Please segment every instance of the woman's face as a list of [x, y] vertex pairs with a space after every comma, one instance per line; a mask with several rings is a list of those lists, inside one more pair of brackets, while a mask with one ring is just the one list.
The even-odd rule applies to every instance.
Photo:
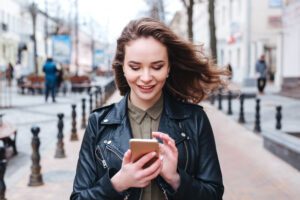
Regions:
[[129, 42], [125, 47], [125, 55], [123, 69], [125, 77], [131, 89], [130, 96], [131, 100], [133, 104], [145, 110], [150, 107], [158, 100], [162, 93], [162, 89], [164, 85], [169, 72], [169, 63], [168, 59], [167, 48], [163, 44], [156, 40], [152, 37], [143, 37], [136, 40]]

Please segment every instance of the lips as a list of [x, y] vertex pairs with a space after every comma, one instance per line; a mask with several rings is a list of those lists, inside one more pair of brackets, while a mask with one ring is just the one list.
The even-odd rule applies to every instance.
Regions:
[[155, 86], [155, 85], [148, 86], [138, 85], [138, 89], [139, 88], [141, 92], [145, 93], [149, 93], [152, 92]]

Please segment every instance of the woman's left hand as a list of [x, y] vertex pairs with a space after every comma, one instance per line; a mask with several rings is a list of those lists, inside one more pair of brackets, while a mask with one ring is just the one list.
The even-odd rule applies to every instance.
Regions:
[[180, 177], [177, 171], [178, 159], [178, 151], [175, 142], [169, 135], [159, 132], [152, 132], [152, 136], [163, 141], [163, 144], [160, 144], [160, 150], [163, 157], [163, 166], [161, 171], [160, 174], [164, 179], [167, 182], [171, 185], [174, 190], [177, 190], [180, 184]]

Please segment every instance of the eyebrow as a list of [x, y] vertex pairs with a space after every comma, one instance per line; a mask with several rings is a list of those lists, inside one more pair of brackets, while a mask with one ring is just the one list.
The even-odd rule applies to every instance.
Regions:
[[[166, 62], [162, 60], [158, 60], [158, 61], [151, 62], [151, 64], [156, 64], [162, 63]], [[127, 62], [130, 64], [142, 64], [140, 62], [132, 61]]]

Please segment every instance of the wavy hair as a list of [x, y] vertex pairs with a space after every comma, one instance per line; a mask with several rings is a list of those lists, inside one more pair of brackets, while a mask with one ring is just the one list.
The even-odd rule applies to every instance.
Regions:
[[222, 69], [215, 66], [213, 60], [205, 56], [202, 51], [198, 50], [196, 46], [189, 42], [182, 39], [178, 36], [169, 28], [161, 22], [151, 18], [143, 18], [130, 21], [128, 25], [124, 28], [120, 36], [117, 41], [117, 45], [115, 57], [112, 64], [115, 75], [115, 81], [121, 95], [125, 95], [130, 89], [123, 72], [123, 68], [125, 53], [125, 46], [130, 42], [142, 37], [152, 37], [166, 46], [168, 55], [170, 70], [169, 76], [166, 81], [164, 88], [166, 90], [173, 96], [181, 101], [198, 103], [209, 95], [215, 90], [226, 85], [225, 77], [229, 75], [228, 70]]

